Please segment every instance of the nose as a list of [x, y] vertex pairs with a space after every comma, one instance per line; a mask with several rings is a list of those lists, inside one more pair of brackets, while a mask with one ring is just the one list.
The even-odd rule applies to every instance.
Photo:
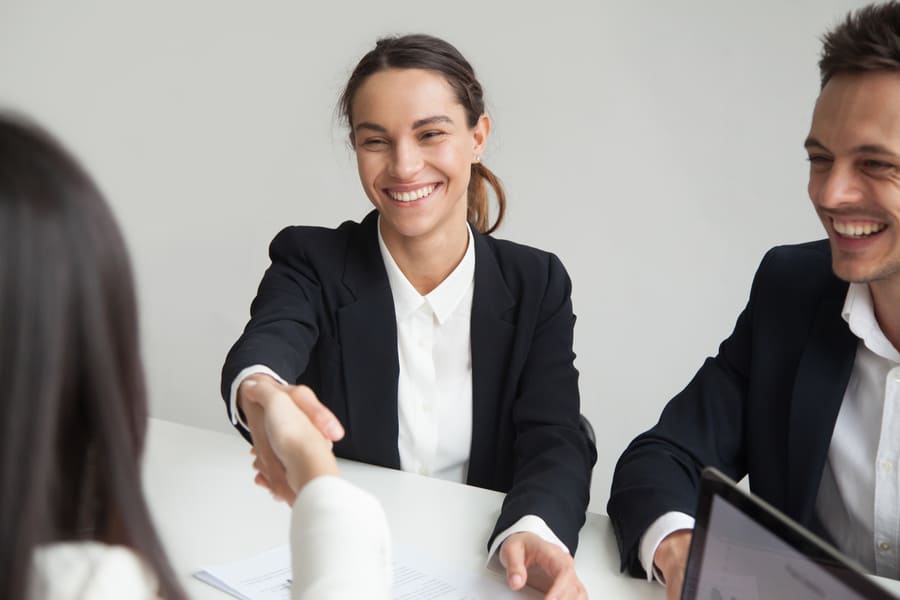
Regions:
[[858, 173], [852, 164], [836, 162], [824, 173], [812, 173], [810, 178], [809, 191], [812, 199], [820, 208], [839, 208], [854, 204], [860, 201], [863, 197]]
[[390, 174], [398, 180], [410, 180], [420, 171], [424, 163], [420, 149], [413, 143], [402, 142], [395, 144], [391, 158], [390, 169]]

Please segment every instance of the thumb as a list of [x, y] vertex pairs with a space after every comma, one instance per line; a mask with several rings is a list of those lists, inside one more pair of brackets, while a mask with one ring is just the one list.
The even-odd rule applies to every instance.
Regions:
[[327, 439], [333, 442], [340, 440], [344, 435], [344, 429], [335, 415], [321, 403], [314, 392], [307, 386], [301, 385], [291, 387], [289, 391], [290, 396], [298, 407]]
[[500, 561], [506, 567], [507, 579], [509, 587], [514, 591], [522, 588], [525, 584], [527, 580], [527, 570], [525, 564], [525, 550], [523, 542], [518, 539], [508, 539], [501, 544], [500, 557]]

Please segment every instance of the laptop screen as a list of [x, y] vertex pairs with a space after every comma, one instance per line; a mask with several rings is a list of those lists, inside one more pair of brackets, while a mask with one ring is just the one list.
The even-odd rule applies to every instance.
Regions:
[[743, 492], [719, 472], [705, 471], [682, 597], [688, 600], [750, 600], [776, 598], [795, 600], [848, 599], [889, 599], [894, 598], [829, 546], [764, 502]]

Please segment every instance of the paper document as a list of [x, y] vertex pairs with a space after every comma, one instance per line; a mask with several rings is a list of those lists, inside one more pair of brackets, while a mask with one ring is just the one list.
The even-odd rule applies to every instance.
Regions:
[[[249, 558], [225, 564], [205, 567], [194, 573], [194, 577], [241, 600], [290, 600], [291, 566], [289, 545], [284, 545]], [[478, 596], [466, 592], [438, 575], [420, 570], [418, 566], [402, 563], [395, 560], [393, 564], [393, 576], [392, 599], [397, 600], [477, 600]]]

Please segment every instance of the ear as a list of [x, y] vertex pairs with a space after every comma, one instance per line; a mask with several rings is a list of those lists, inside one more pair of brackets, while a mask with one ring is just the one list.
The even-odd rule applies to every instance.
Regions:
[[355, 140], [355, 135], [353, 131], [351, 130], [348, 135], [348, 140], [351, 147], [355, 151], [356, 147]]
[[479, 118], [472, 131], [474, 145], [473, 146], [473, 154], [472, 161], [476, 163], [476, 157], [480, 158], [484, 151], [490, 133], [491, 125], [490, 117], [484, 112]]

